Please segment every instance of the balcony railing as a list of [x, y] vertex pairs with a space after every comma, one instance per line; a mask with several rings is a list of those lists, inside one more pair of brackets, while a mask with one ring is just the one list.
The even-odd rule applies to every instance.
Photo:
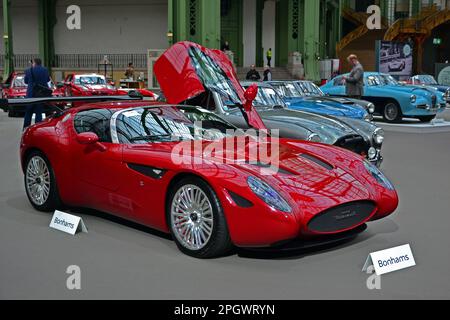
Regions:
[[[146, 54], [57, 54], [54, 61], [53, 68], [70, 69], [97, 69], [99, 63], [103, 60], [106, 55], [110, 63], [113, 63], [115, 69], [126, 68], [131, 61], [136, 69], [147, 69], [147, 59]], [[14, 57], [14, 66], [18, 69], [24, 69], [30, 66], [30, 60], [40, 55], [37, 54], [16, 54]], [[4, 55], [0, 55], [0, 68], [4, 68]]]

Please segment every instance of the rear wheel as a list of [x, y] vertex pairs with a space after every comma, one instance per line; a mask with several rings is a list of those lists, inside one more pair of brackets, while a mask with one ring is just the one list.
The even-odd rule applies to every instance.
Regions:
[[424, 116], [418, 117], [419, 120], [424, 123], [428, 123], [435, 119], [436, 116], [435, 115], [433, 116]]
[[383, 114], [383, 118], [388, 122], [392, 123], [399, 122], [402, 118], [402, 113], [400, 108], [397, 102], [393, 101], [388, 101], [384, 107]]
[[34, 208], [40, 211], [49, 212], [53, 211], [61, 206], [61, 203], [58, 192], [54, 173], [49, 161], [41, 151], [32, 151], [27, 158], [25, 162], [25, 171], [24, 180], [27, 197]]
[[203, 259], [212, 258], [224, 255], [231, 249], [232, 245], [222, 207], [217, 196], [212, 188], [200, 178], [192, 177], [188, 177], [175, 184], [171, 190], [169, 196], [166, 210], [168, 223], [172, 235], [179, 249], [184, 253], [190, 256]]

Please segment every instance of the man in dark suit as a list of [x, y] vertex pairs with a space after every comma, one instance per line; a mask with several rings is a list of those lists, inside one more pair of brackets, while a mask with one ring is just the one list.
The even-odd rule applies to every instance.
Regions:
[[[32, 60], [32, 67], [25, 71], [25, 78], [24, 80], [27, 85], [27, 91], [26, 98], [34, 98], [34, 88], [36, 84], [44, 86], [48, 86], [50, 79], [48, 69], [42, 66], [42, 61], [39, 57]], [[31, 122], [33, 114], [36, 114], [35, 119], [35, 124], [42, 121], [43, 104], [36, 104], [34, 105], [27, 105], [26, 110], [23, 127], [24, 129], [31, 125]]]

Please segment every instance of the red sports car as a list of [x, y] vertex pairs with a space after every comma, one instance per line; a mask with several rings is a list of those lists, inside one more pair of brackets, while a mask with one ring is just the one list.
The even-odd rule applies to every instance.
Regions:
[[[26, 130], [23, 135], [20, 150], [26, 193], [31, 203], [37, 210], [52, 211], [62, 206], [88, 207], [122, 217], [171, 234], [182, 252], [198, 258], [209, 258], [223, 255], [232, 247], [284, 247], [295, 241], [318, 243], [345, 238], [363, 230], [366, 222], [382, 218], [392, 213], [398, 205], [398, 197], [391, 182], [375, 167], [350, 151], [322, 144], [285, 139], [277, 140], [269, 137], [262, 141], [258, 137], [237, 130], [235, 135], [230, 133], [235, 127], [208, 111], [194, 107], [163, 105], [147, 101], [133, 102], [118, 102], [95, 103], [65, 110]], [[273, 147], [279, 164], [275, 167], [268, 166], [266, 159], [259, 152], [255, 158], [248, 156], [250, 151]]]
[[106, 81], [105, 77], [103, 75], [93, 74], [69, 74], [64, 81], [64, 90], [66, 96], [89, 96], [98, 95], [103, 96], [114, 95], [118, 95], [117, 89]]
[[[2, 95], [1, 95], [3, 99], [20, 99], [25, 98], [27, 89], [27, 85], [24, 81], [25, 75], [22, 73], [18, 73], [14, 72], [10, 74], [10, 75], [2, 85]], [[7, 111], [11, 117], [21, 114], [25, 112], [24, 106], [15, 106], [4, 110]], [[64, 95], [63, 89], [61, 87], [57, 87], [51, 80], [48, 85], [52, 88], [54, 97], [60, 97]]]

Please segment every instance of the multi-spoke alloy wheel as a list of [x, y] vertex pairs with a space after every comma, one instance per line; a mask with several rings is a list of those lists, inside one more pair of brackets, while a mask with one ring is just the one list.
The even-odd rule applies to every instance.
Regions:
[[212, 188], [202, 179], [195, 177], [187, 177], [177, 183], [171, 187], [167, 204], [167, 221], [174, 239], [177, 245], [181, 251], [189, 255], [199, 258], [210, 258], [220, 256], [229, 251], [232, 245], [222, 207], [216, 194]]
[[211, 237], [213, 229], [213, 213], [211, 204], [205, 193], [198, 187], [194, 185], [185, 185], [177, 191], [172, 202], [171, 214], [172, 216], [172, 229], [175, 235], [182, 245], [191, 250], [198, 250], [203, 248], [207, 243]]
[[52, 168], [48, 160], [42, 152], [34, 151], [26, 157], [25, 165], [24, 180], [26, 193], [33, 207], [41, 211], [52, 211], [56, 209], [61, 205]]
[[49, 196], [50, 188], [50, 173], [46, 163], [40, 156], [33, 156], [30, 160], [26, 169], [26, 187], [31, 201], [35, 204], [39, 206], [43, 205], [47, 200]]

